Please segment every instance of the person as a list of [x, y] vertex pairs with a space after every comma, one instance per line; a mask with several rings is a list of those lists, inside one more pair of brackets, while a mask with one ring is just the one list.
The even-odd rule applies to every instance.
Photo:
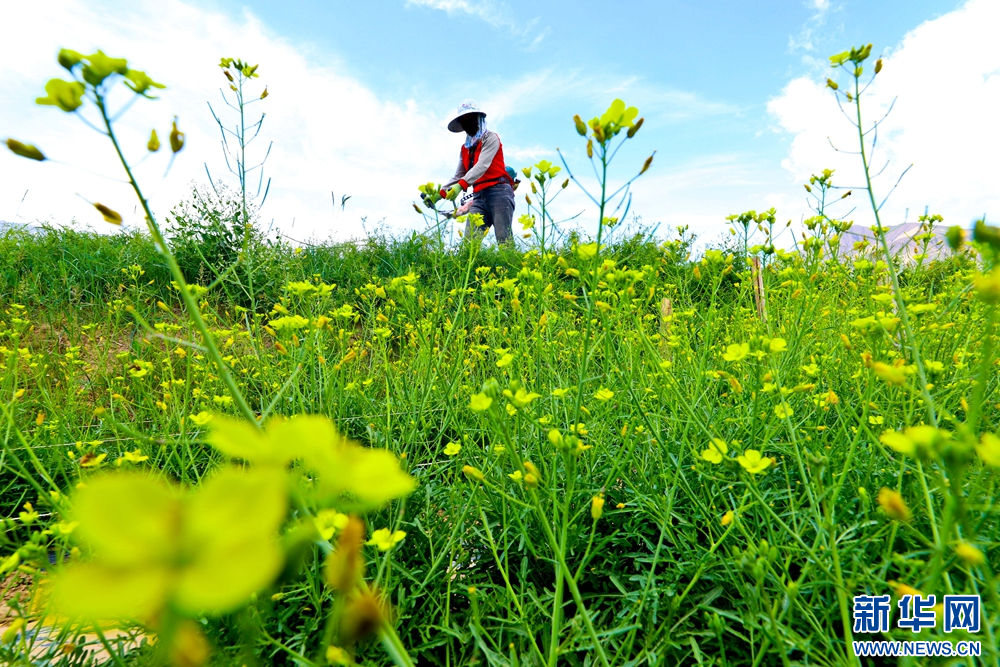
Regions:
[[482, 224], [473, 230], [471, 219], [466, 224], [466, 238], [473, 233], [485, 234], [492, 225], [498, 244], [510, 242], [512, 235], [512, 225], [515, 202], [513, 181], [505, 165], [502, 146], [499, 136], [486, 128], [486, 115], [474, 100], [465, 100], [459, 106], [455, 115], [448, 124], [448, 130], [456, 133], [464, 131], [467, 135], [460, 152], [460, 160], [453, 178], [442, 187], [441, 196], [445, 197], [449, 188], [456, 184], [464, 190], [473, 187], [473, 198], [469, 211], [470, 215], [479, 213], [482, 217]]

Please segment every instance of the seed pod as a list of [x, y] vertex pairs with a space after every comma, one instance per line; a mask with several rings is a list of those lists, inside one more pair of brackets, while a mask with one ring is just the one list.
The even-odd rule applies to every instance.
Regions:
[[883, 61], [880, 57], [876, 62], [874, 70], [876, 74], [880, 73], [881, 70], [883, 65]]
[[154, 128], [151, 132], [150, 138], [147, 144], [147, 149], [151, 152], [157, 152], [160, 147], [160, 142], [157, 133]]
[[588, 140], [586, 149], [588, 158], [593, 158], [593, 144], [592, 140]]
[[646, 172], [650, 167], [653, 160], [653, 154], [646, 159], [640, 172], [640, 175]]
[[532, 201], [529, 195], [526, 194], [525, 197], [526, 202], [529, 206], [532, 205]]
[[807, 192], [811, 193], [812, 191], [810, 185], [806, 184], [804, 184], [804, 186]]
[[265, 99], [269, 94], [267, 87], [266, 86], [260, 97], [260, 99]]
[[561, 187], [563, 189], [564, 189], [569, 186], [570, 179], [567, 178], [563, 183]]
[[224, 74], [228, 80], [232, 83], [234, 80], [233, 76], [231, 74], [228, 70], [224, 70]]
[[636, 122], [627, 132], [627, 138], [633, 138], [639, 130], [644, 122], [644, 118], [639, 118]]
[[385, 613], [379, 600], [370, 592], [365, 592], [347, 602], [341, 617], [340, 636], [346, 646], [352, 646], [359, 641], [377, 632], [386, 621]]
[[836, 82], [829, 78], [827, 80], [827, 86], [833, 90], [835, 91], [838, 90], [839, 86]]
[[842, 199], [846, 198], [852, 194], [852, 192], [853, 191], [849, 190], [840, 198]]
[[587, 130], [586, 126], [579, 115], [574, 115], [574, 121], [576, 129], [581, 136], [586, 136]]
[[106, 206], [99, 203], [95, 203], [94, 206], [102, 215], [106, 222], [116, 225], [122, 225], [122, 218], [120, 214]]
[[354, 589], [364, 572], [364, 560], [361, 554], [365, 538], [365, 529], [363, 521], [359, 518], [352, 515], [343, 529], [338, 539], [336, 550], [329, 555], [326, 561], [324, 569], [324, 577], [331, 588], [341, 593], [348, 593]]
[[176, 154], [184, 147], [185, 139], [184, 133], [179, 131], [177, 125], [177, 117], [175, 117], [172, 125], [172, 129], [169, 138], [172, 152]]
[[846, 92], [846, 97], [849, 102], [853, 101], [853, 96], [850, 92]]
[[6, 140], [7, 147], [14, 153], [19, 156], [38, 161], [44, 161], [46, 158], [42, 152], [35, 146], [30, 144], [26, 144], [11, 138]]
[[417, 204], [413, 203], [413, 207], [418, 214], [423, 214], [423, 211]]

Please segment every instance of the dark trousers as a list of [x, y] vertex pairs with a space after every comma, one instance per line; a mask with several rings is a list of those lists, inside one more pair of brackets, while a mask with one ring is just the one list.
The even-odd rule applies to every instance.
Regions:
[[512, 223], [515, 204], [514, 189], [507, 183], [499, 183], [475, 193], [468, 214], [480, 214], [483, 219], [482, 223], [473, 231], [471, 220], [467, 222], [465, 231], [466, 237], [470, 237], [473, 233], [485, 234], [492, 225], [498, 244], [510, 242], [512, 234]]

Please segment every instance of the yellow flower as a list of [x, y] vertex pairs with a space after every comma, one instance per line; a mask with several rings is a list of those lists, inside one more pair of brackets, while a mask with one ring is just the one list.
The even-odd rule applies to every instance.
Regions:
[[980, 442], [976, 448], [984, 463], [994, 467], [1000, 468], [1000, 438], [993, 434], [987, 433], [983, 433]]
[[509, 389], [504, 389], [503, 394], [518, 408], [522, 408], [528, 405], [536, 399], [541, 397], [541, 395], [537, 393], [527, 391], [523, 388], [518, 388], [516, 392], [513, 392]]
[[54, 576], [51, 600], [61, 613], [90, 619], [151, 618], [169, 606], [186, 614], [221, 613], [235, 609], [272, 582], [284, 565], [277, 532], [286, 515], [287, 484], [282, 470], [226, 468], [196, 490], [183, 491], [154, 477], [136, 473], [112, 474], [90, 481], [73, 499], [72, 515], [79, 524], [75, 532], [93, 555], [91, 562], [72, 562]]
[[912, 515], [901, 494], [894, 490], [883, 487], [878, 494], [877, 501], [887, 516], [892, 519], [905, 522], [909, 521]]
[[195, 425], [200, 426], [205, 426], [212, 418], [212, 414], [206, 411], [202, 411], [198, 413], [190, 415], [190, 419]]
[[730, 525], [734, 519], [735, 515], [733, 511], [729, 510], [721, 517], [720, 521], [721, 525], [726, 526]]
[[219, 451], [232, 458], [250, 462], [255, 466], [284, 471], [292, 461], [299, 461], [303, 467], [318, 474], [313, 491], [321, 501], [331, 502], [346, 493], [354, 497], [355, 502], [368, 509], [380, 507], [389, 501], [409, 494], [416, 487], [416, 481], [400, 468], [398, 459], [389, 450], [364, 447], [342, 435], [328, 418], [316, 415], [300, 415], [287, 419], [276, 418], [268, 421], [265, 432], [242, 420], [215, 415], [207, 441]]
[[951, 437], [950, 433], [928, 425], [920, 425], [906, 428], [903, 432], [889, 431], [882, 434], [879, 439], [883, 444], [904, 455], [927, 455], [933, 453], [934, 446], [940, 441]]
[[906, 383], [906, 373], [900, 368], [886, 364], [882, 362], [874, 362], [872, 368], [876, 375], [889, 384], [900, 386]]
[[108, 455], [105, 453], [98, 454], [88, 453], [80, 459], [80, 465], [83, 467], [99, 467]]
[[552, 391], [552, 395], [557, 398], [561, 398], [566, 396], [569, 393], [570, 389], [566, 388], [557, 388]]
[[140, 450], [136, 449], [136, 450], [125, 453], [122, 458], [129, 462], [136, 463], [148, 460], [148, 456], [142, 454]]
[[756, 474], [761, 472], [768, 468], [771, 462], [770, 458], [764, 457], [758, 450], [750, 449], [744, 452], [744, 454], [737, 457], [737, 460], [743, 468], [752, 474]]
[[513, 354], [508, 353], [504, 354], [502, 358], [495, 363], [498, 368], [503, 368], [511, 364], [514, 358]]
[[610, 400], [614, 396], [614, 392], [606, 388], [601, 388], [594, 395], [596, 399], [602, 402], [606, 402]]
[[774, 413], [777, 417], [781, 419], [790, 418], [794, 413], [793, 409], [786, 403], [784, 402], [774, 408]]
[[326, 509], [318, 512], [313, 520], [315, 526], [321, 537], [325, 540], [330, 540], [336, 532], [344, 529], [350, 520], [348, 516], [331, 509]]
[[449, 442], [444, 449], [444, 454], [448, 456], [455, 456], [461, 451], [462, 447], [460, 443], [456, 442]]
[[770, 340], [768, 347], [771, 353], [778, 353], [783, 352], [787, 350], [787, 342], [782, 338], [778, 337]]
[[985, 561], [985, 557], [981, 550], [968, 542], [962, 541], [955, 548], [955, 552], [958, 557], [968, 565], [975, 567], [982, 565]]
[[737, 362], [745, 358], [749, 354], [750, 348], [749, 344], [745, 343], [740, 344], [732, 344], [728, 345], [726, 351], [723, 355], [723, 360], [730, 362]]
[[406, 537], [406, 532], [401, 530], [393, 532], [386, 528], [375, 530], [370, 540], [365, 543], [368, 545], [375, 545], [381, 551], [387, 551]]
[[723, 459], [724, 455], [728, 453], [728, 445], [723, 439], [717, 438], [713, 438], [709, 446], [701, 452], [701, 458], [715, 464], [721, 463]]
[[470, 409], [475, 412], [483, 412], [489, 409], [493, 403], [493, 399], [484, 393], [479, 393], [472, 396], [470, 400]]
[[589, 260], [596, 256], [599, 248], [597, 243], [580, 244], [576, 248], [576, 253], [579, 258], [583, 260]]
[[522, 471], [518, 470], [511, 473], [507, 476], [516, 482], [520, 482], [523, 477]]

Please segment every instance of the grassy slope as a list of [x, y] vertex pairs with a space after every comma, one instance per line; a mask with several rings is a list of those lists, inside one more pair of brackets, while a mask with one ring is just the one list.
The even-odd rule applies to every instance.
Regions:
[[[415, 237], [293, 252], [283, 247], [261, 256], [255, 293], [229, 283], [208, 296], [203, 307], [256, 411], [326, 413], [355, 439], [399, 453], [420, 484], [411, 497], [370, 518], [371, 528], [403, 529], [407, 539], [387, 555], [371, 549], [368, 574], [392, 600], [402, 641], [422, 664], [536, 662], [558, 636], [566, 664], [582, 664], [591, 644], [569, 587], [558, 587], [552, 554], [561, 554], [576, 577], [587, 612], [614, 663], [690, 664], [708, 656], [730, 665], [844, 661], [850, 595], [891, 592], [896, 581], [930, 592], [982, 592], [988, 626], [977, 636], [996, 659], [997, 474], [969, 456], [955, 490], [946, 491], [944, 463], [902, 456], [879, 443], [881, 432], [919, 423], [925, 414], [912, 375], [899, 387], [877, 377], [863, 357], [906, 365], [890, 304], [872, 298], [888, 293], [883, 271], [814, 257], [775, 259], [765, 272], [767, 320], [757, 317], [748, 275], [721, 257], [699, 264], [696, 277], [684, 244], [623, 243], [605, 253], [616, 260], [593, 296], [565, 268], [587, 269], [567, 248], [548, 257], [484, 251], [477, 256], [440, 252]], [[192, 339], [164, 266], [142, 236], [98, 237], [66, 232], [33, 237], [10, 234], [0, 240], [0, 394], [8, 407], [0, 495], [4, 516], [15, 516], [26, 500], [47, 512], [35, 489], [15, 473], [14, 456], [30, 468], [25, 443], [62, 490], [94, 471], [79, 465], [85, 454], [107, 454], [106, 467], [136, 448], [150, 458], [138, 465], [193, 484], [216, 464], [190, 415], [228, 409], [222, 385], [198, 351], [146, 333], [127, 310], [130, 305], [165, 338]], [[955, 259], [904, 274], [909, 303], [938, 306], [916, 320], [924, 357], [942, 364], [932, 376], [934, 400], [946, 429], [965, 419], [976, 375], [985, 368], [984, 430], [997, 426], [994, 363], [981, 364], [985, 308], [968, 289], [970, 263]], [[316, 648], [328, 602], [316, 554], [308, 554], [301, 573], [284, 584], [281, 600], [258, 602], [259, 618], [273, 637], [308, 655]], [[473, 413], [468, 400], [491, 377], [504, 389], [517, 382], [542, 396], [512, 414], [499, 397], [492, 412]], [[874, 501], [882, 487], [900, 490], [914, 516], [910, 523], [890, 521]], [[954, 556], [953, 526], [987, 555], [987, 565], [973, 568]], [[553, 427], [567, 437], [576, 422], [587, 451], [560, 454], [547, 437]], [[276, 305], [313, 323], [299, 330], [265, 331]], [[212, 620], [212, 639], [222, 646], [239, 644], [241, 620]], [[766, 473], [750, 475], [734, 459], [747, 448], [776, 459]], [[535, 502], [523, 483], [508, 477], [531, 460], [542, 475]], [[700, 457], [713, 436], [728, 442], [726, 461], [715, 465]], [[283, 289], [294, 280], [337, 285], [327, 295]], [[28, 538], [31, 528], [12, 523], [1, 556]], [[266, 661], [287, 659], [257, 635], [251, 642]], [[722, 358], [731, 343], [749, 343], [751, 354], [736, 362]], [[475, 485], [459, 472], [464, 464], [483, 469], [488, 483]], [[604, 493], [604, 516], [591, 520], [591, 499]], [[359, 658], [381, 663], [379, 647], [363, 645]], [[785, 339], [788, 349], [774, 352], [763, 337]], [[411, 291], [391, 278], [418, 275]], [[660, 315], [663, 298], [671, 299], [673, 318]], [[587, 298], [602, 302], [587, 322]], [[454, 457], [442, 452], [452, 441], [463, 446]], [[867, 329], [851, 322], [875, 315]]]

